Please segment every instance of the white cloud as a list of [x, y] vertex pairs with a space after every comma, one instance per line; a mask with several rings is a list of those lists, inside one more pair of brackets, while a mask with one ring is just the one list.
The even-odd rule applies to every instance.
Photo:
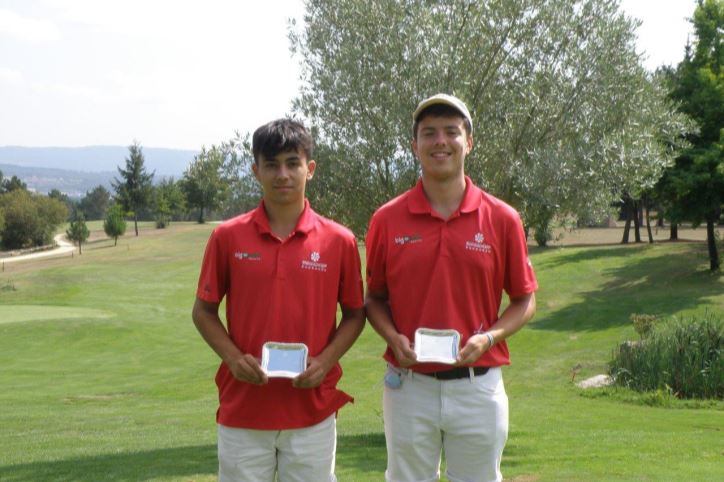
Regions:
[[0, 68], [0, 83], [4, 83], [11, 84], [15, 86], [22, 84], [24, 78], [21, 72], [17, 70], [4, 68]]
[[60, 39], [60, 33], [56, 25], [49, 21], [44, 19], [38, 19], [22, 16], [8, 9], [0, 9], [0, 36], [10, 36], [22, 40], [37, 43], [52, 42]]

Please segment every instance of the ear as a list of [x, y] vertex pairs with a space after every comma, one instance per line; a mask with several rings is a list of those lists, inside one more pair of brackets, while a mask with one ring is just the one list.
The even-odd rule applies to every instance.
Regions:
[[311, 180], [313, 178], [316, 168], [316, 161], [314, 160], [309, 160], [307, 163], [307, 167], [308, 171], [307, 176], [307, 180]]
[[411, 146], [413, 153], [415, 156], [415, 157], [419, 159], [417, 147], [417, 139], [413, 138], [413, 139], [411, 142]]
[[257, 163], [256, 162], [252, 164], [252, 170], [256, 179], [260, 182], [259, 175], [259, 167]]
[[472, 135], [468, 136], [466, 140], [467, 140], [466, 145], [467, 143], [466, 154], [466, 155], [470, 153], [472, 149], [474, 144]]

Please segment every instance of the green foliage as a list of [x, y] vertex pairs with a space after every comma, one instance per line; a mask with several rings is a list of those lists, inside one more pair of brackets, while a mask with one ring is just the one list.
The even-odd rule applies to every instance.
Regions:
[[623, 345], [617, 350], [611, 363], [611, 373], [615, 378], [617, 384], [641, 391], [650, 391], [663, 390], [682, 398], [709, 398], [720, 399], [724, 398], [724, 317], [709, 314], [700, 318], [682, 319], [674, 319], [657, 327], [640, 343]]
[[90, 236], [90, 232], [85, 222], [84, 216], [82, 212], [75, 212], [69, 227], [66, 231], [66, 235], [69, 240], [78, 244], [80, 254], [82, 254], [82, 245], [88, 238]]
[[0, 171], [0, 194], [11, 192], [17, 190], [27, 191], [27, 185], [15, 175], [8, 179], [3, 177], [2, 171]]
[[157, 228], [164, 228], [168, 226], [172, 220], [179, 220], [182, 214], [186, 209], [186, 198], [180, 182], [176, 182], [173, 177], [162, 179], [160, 183], [154, 187], [152, 205]]
[[79, 208], [82, 212], [87, 220], [100, 220], [104, 218], [106, 210], [110, 202], [111, 195], [106, 188], [101, 185], [99, 185], [87, 193], [80, 201]]
[[16, 249], [50, 244], [56, 228], [67, 219], [68, 213], [67, 206], [57, 199], [52, 199], [46, 196], [33, 194], [21, 189], [16, 189], [0, 195], [0, 210], [3, 214], [4, 220], [4, 227], [0, 234], [2, 238], [2, 248], [7, 249]]
[[118, 204], [113, 204], [107, 211], [103, 226], [104, 231], [106, 235], [114, 239], [114, 245], [117, 245], [117, 239], [125, 233], [126, 229], [126, 223], [122, 206]]
[[113, 187], [116, 192], [116, 199], [122, 206], [126, 212], [133, 213], [135, 233], [138, 237], [138, 214], [142, 209], [147, 207], [151, 199], [152, 189], [152, 180], [155, 173], [147, 173], [145, 167], [145, 161], [140, 144], [135, 140], [133, 145], [129, 146], [129, 156], [126, 160], [126, 169], [118, 168], [121, 179], [114, 178], [112, 183]]
[[293, 106], [314, 125], [317, 144], [326, 146], [317, 157], [324, 169], [312, 190], [351, 218], [347, 222], [358, 232], [363, 233], [372, 210], [414, 184], [419, 174], [410, 146], [411, 113], [422, 98], [438, 92], [453, 93], [465, 101], [473, 114], [476, 146], [466, 160], [466, 172], [479, 184], [519, 209], [527, 225], [544, 227], [555, 217], [603, 216], [619, 192], [653, 185], [673, 157], [673, 148], [690, 126], [670, 105], [662, 85], [644, 70], [634, 48], [636, 23], [618, 11], [618, 2], [599, 0], [506, 0], [429, 2], [374, 0], [311, 0], [306, 3], [305, 26], [289, 31], [295, 52], [303, 58], [303, 91]]
[[[227, 180], [229, 187], [228, 196], [222, 204], [221, 211], [225, 218], [229, 218], [250, 210], [258, 205], [262, 195], [261, 189], [252, 171], [252, 166], [254, 162], [249, 134], [242, 135], [237, 132], [234, 138], [221, 144], [220, 148], [224, 154], [225, 159], [223, 169], [223, 177]], [[315, 158], [318, 151], [315, 148]], [[312, 184], [316, 183], [316, 176]]]
[[198, 209], [198, 223], [205, 223], [205, 214], [219, 208], [228, 196], [229, 183], [225, 176], [225, 164], [226, 158], [224, 148], [212, 145], [210, 149], [203, 147], [200, 153], [196, 155], [183, 175], [181, 182], [182, 189], [185, 193], [188, 207]]
[[698, 4], [693, 16], [694, 36], [694, 46], [687, 45], [684, 58], [674, 70], [670, 69], [664, 72], [669, 84], [671, 99], [677, 103], [679, 110], [692, 118], [698, 125], [699, 131], [686, 136], [691, 146], [682, 151], [674, 166], [668, 169], [658, 184], [656, 190], [657, 196], [665, 210], [665, 215], [674, 222], [689, 220], [695, 225], [706, 223], [711, 270], [717, 270], [720, 264], [714, 229], [721, 216], [724, 199], [724, 121], [724, 42], [724, 0], [703, 0]]
[[69, 214], [74, 212], [77, 208], [77, 202], [72, 199], [66, 194], [63, 193], [57, 189], [53, 189], [48, 193], [48, 197], [52, 199], [56, 199], [62, 202], [66, 205]]

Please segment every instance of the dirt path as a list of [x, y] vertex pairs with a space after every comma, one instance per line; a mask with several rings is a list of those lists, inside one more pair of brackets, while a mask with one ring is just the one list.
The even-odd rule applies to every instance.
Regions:
[[52, 257], [73, 252], [75, 250], [75, 246], [66, 240], [64, 234], [59, 234], [54, 237], [54, 241], [57, 246], [51, 249], [27, 254], [0, 258], [0, 263], [10, 263], [14, 262], [48, 257]]

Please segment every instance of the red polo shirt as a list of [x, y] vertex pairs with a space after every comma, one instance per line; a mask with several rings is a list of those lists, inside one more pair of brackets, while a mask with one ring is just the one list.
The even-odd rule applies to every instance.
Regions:
[[[356, 241], [352, 232], [342, 226], [315, 213], [305, 199], [305, 207], [294, 232], [283, 242], [271, 233], [263, 202], [256, 209], [219, 225], [213, 232], [207, 245], [198, 285], [197, 298], [217, 304], [226, 296], [226, 316], [229, 335], [240, 350], [260, 358], [263, 344], [268, 341], [306, 343], [310, 356], [316, 356], [326, 347], [336, 329], [337, 303], [352, 310], [363, 307], [360, 260]], [[267, 385], [259, 386], [241, 382], [235, 379], [223, 362], [216, 375], [220, 404], [216, 420], [224, 426], [270, 430], [290, 429], [311, 426], [324, 420], [353, 398], [335, 388], [342, 374], [339, 363], [331, 370], [321, 385], [314, 389], [294, 389], [289, 379], [272, 378]]]
[[[520, 217], [513, 208], [478, 188], [466, 176], [466, 189], [459, 209], [446, 221], [433, 212], [420, 180], [415, 187], [381, 207], [372, 216], [366, 240], [368, 290], [373, 293], [387, 293], [393, 321], [398, 331], [413, 341], [416, 328], [455, 329], [461, 333], [461, 348], [476, 331], [489, 329], [498, 319], [503, 289], [513, 298], [537, 291], [537, 281], [528, 257], [526, 242]], [[508, 345], [503, 340], [484, 354], [474, 366], [497, 366], [510, 364]], [[424, 363], [413, 367], [415, 371], [424, 372], [449, 369], [448, 365]], [[389, 346], [384, 356], [389, 363], [398, 364]]]

